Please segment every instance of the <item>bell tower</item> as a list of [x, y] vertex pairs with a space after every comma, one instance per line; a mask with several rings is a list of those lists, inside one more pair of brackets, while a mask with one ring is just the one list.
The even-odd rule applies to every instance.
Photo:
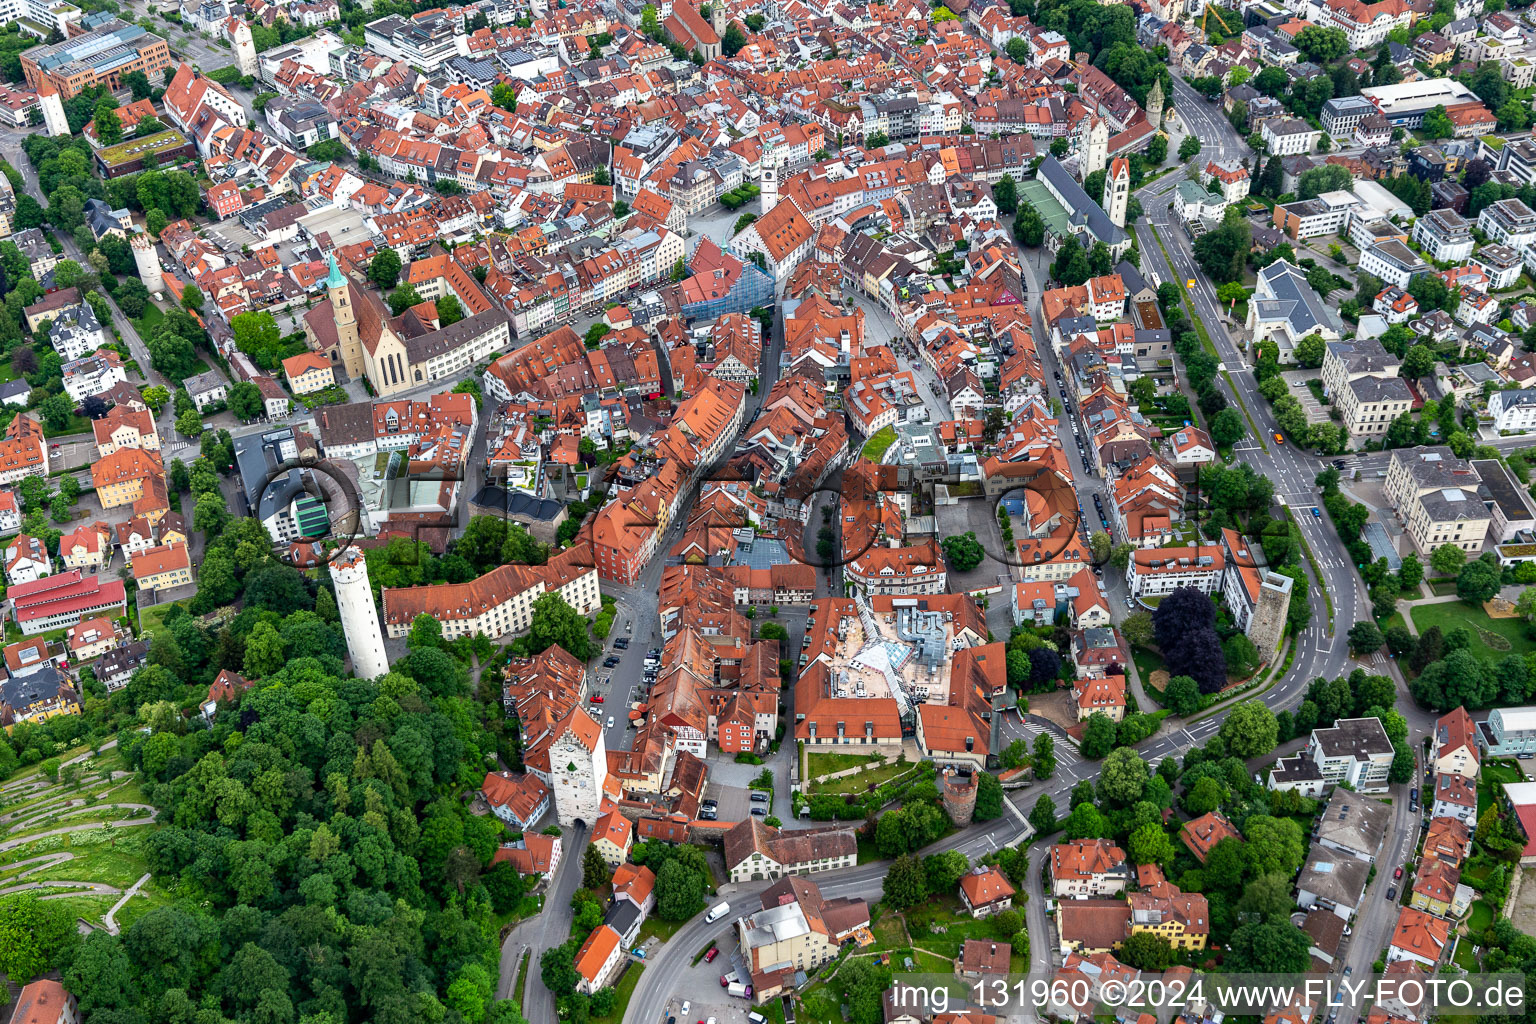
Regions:
[[340, 271], [334, 255], [329, 256], [329, 272], [326, 283], [337, 336], [337, 345], [343, 368], [349, 377], [355, 379], [364, 375], [365, 369], [356, 317], [352, 304], [350, 282]]

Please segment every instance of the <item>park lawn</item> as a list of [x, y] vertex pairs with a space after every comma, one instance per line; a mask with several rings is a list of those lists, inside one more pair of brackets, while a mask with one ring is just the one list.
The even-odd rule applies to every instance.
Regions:
[[139, 318], [131, 320], [140, 336], [146, 340], [155, 327], [165, 319], [164, 313], [151, 302], [146, 305], [142, 314]]
[[142, 607], [139, 609], [140, 635], [154, 631], [163, 626], [165, 617], [173, 605], [180, 603], [172, 601], [160, 603], [146, 608]]
[[1468, 930], [1474, 934], [1480, 933], [1488, 928], [1494, 921], [1494, 912], [1491, 906], [1485, 900], [1479, 899], [1472, 903], [1467, 921]]
[[814, 793], [849, 794], [864, 794], [872, 787], [880, 785], [911, 770], [913, 766], [909, 764], [891, 763], [852, 775], [825, 783], [816, 784], [808, 787], [808, 791]]
[[1470, 651], [1489, 664], [1494, 664], [1512, 652], [1524, 656], [1536, 651], [1536, 644], [1525, 637], [1523, 620], [1519, 618], [1492, 619], [1480, 608], [1474, 608], [1462, 602], [1421, 605], [1409, 609], [1412, 619], [1421, 634], [1432, 626], [1439, 626], [1443, 633], [1460, 626], [1470, 629], [1475, 636]]
[[812, 778], [869, 764], [871, 760], [870, 755], [864, 754], [834, 753], [814, 753], [807, 753], [808, 762], [808, 777]]
[[1133, 648], [1132, 655], [1142, 685], [1150, 689], [1150, 680], [1153, 672], [1164, 668], [1164, 660], [1159, 653], [1138, 646]]
[[654, 938], [663, 943], [668, 942], [686, 922], [680, 921], [676, 922], [664, 920], [652, 913], [642, 924], [636, 945], [643, 945], [647, 939]]
[[631, 961], [616, 986], [616, 998], [613, 1014], [603, 1017], [593, 1016], [593, 1020], [614, 1021], [622, 1021], [639, 979], [644, 969], [644, 963]]

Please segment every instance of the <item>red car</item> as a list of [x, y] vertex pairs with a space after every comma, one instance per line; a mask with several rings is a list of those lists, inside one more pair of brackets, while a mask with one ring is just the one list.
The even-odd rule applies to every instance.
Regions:
[[600, 704], [604, 703], [604, 697], [601, 695], [593, 695], [591, 698], [591, 702], [596, 704]]
[[728, 983], [727, 976], [722, 974], [719, 979], [721, 987], [727, 987]]
[[1401, 879], [1403, 875], [1403, 869], [1404, 868], [1400, 867], [1395, 870], [1394, 875], [1394, 879]]
[[719, 952], [717, 947], [711, 947], [704, 957], [705, 962], [712, 962], [717, 957]]

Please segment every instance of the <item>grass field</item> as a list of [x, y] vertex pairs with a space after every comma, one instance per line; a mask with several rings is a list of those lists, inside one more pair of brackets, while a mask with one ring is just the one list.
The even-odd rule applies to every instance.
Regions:
[[871, 756], [863, 754], [833, 753], [813, 753], [808, 754], [808, 777], [815, 778], [819, 776], [863, 766], [870, 763]]
[[913, 769], [911, 764], [892, 763], [838, 779], [808, 787], [808, 792], [821, 793], [844, 794], [856, 793], [861, 794], [867, 792], [872, 785], [877, 786]]
[[1468, 928], [1471, 933], [1476, 934], [1485, 930], [1493, 923], [1494, 915], [1492, 907], [1483, 900], [1479, 899], [1472, 903], [1467, 921]]
[[653, 914], [646, 918], [642, 924], [637, 945], [643, 944], [646, 940], [653, 937], [664, 943], [670, 940], [686, 922], [676, 922], [663, 920]]
[[180, 602], [165, 602], [145, 608], [139, 608], [140, 629], [141, 633], [154, 631], [163, 626], [164, 619], [171, 607]]
[[1469, 629], [1475, 635], [1470, 651], [1490, 664], [1498, 662], [1511, 653], [1524, 656], [1536, 651], [1536, 643], [1526, 638], [1523, 620], [1517, 618], [1505, 619], [1492, 619], [1479, 608], [1474, 608], [1461, 602], [1421, 605], [1411, 608], [1409, 613], [1419, 633], [1437, 625], [1444, 633], [1460, 626]]

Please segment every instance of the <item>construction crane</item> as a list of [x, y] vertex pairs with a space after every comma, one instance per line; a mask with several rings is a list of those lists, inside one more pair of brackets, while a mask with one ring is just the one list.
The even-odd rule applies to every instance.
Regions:
[[1218, 22], [1222, 28], [1228, 35], [1232, 34], [1231, 30], [1227, 25], [1221, 15], [1214, 11], [1214, 3], [1206, 2], [1201, 21], [1201, 33], [1202, 37], [1208, 37], [1206, 25], [1208, 17], [1214, 12]]

